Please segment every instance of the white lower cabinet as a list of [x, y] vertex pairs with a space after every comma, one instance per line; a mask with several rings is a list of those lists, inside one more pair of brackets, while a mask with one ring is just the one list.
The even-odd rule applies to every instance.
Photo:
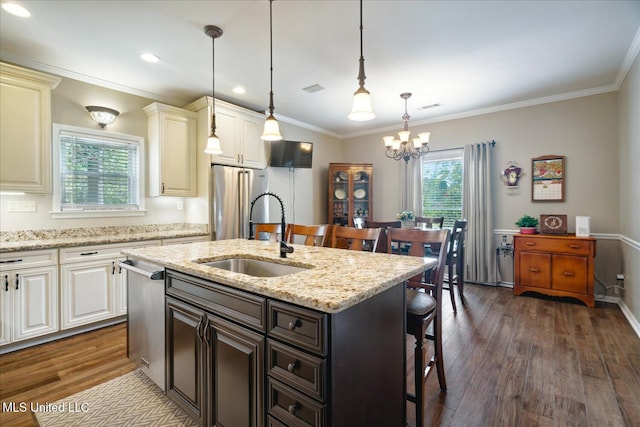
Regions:
[[121, 315], [126, 314], [126, 273], [118, 265], [118, 261], [124, 259], [120, 250], [133, 248], [159, 245], [161, 241], [147, 241], [134, 243], [92, 246], [86, 246], [60, 250], [60, 262], [61, 284], [60, 289], [61, 329], [67, 329], [104, 320]]
[[43, 250], [0, 254], [1, 289], [0, 294], [0, 345], [3, 345], [55, 332], [59, 330], [58, 313], [58, 279], [57, 250]]

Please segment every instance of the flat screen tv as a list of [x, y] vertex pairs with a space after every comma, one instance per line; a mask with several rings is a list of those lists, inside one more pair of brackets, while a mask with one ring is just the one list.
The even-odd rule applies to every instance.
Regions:
[[284, 141], [275, 141], [271, 142], [271, 153], [269, 166], [274, 167], [299, 168], [311, 168], [312, 166], [313, 143], [309, 142], [293, 141]]

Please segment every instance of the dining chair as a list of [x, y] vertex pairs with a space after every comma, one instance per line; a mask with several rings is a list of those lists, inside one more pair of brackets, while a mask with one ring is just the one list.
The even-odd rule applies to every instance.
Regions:
[[392, 221], [376, 221], [365, 219], [365, 228], [380, 228], [382, 229], [376, 252], [383, 252], [383, 253], [387, 251], [387, 228], [390, 227], [396, 228], [400, 228], [402, 223], [400, 220]]
[[327, 232], [328, 224], [315, 225], [288, 224], [286, 227], [285, 240], [290, 243], [296, 243], [296, 237], [298, 237], [297, 241], [299, 242], [300, 238], [304, 238], [302, 244], [309, 246], [324, 246], [324, 243]]
[[464, 305], [464, 273], [465, 269], [464, 250], [464, 243], [467, 221], [465, 220], [456, 220], [452, 229], [448, 245], [446, 264], [447, 262], [447, 277], [443, 280], [446, 285], [442, 288], [449, 291], [452, 304], [453, 312], [457, 311], [454, 294], [454, 284], [458, 289], [458, 294], [463, 305]]
[[429, 229], [434, 228], [434, 225], [438, 225], [439, 229], [443, 229], [444, 217], [415, 217], [415, 221], [416, 227], [423, 227]]
[[382, 230], [379, 228], [366, 228], [360, 229], [353, 227], [334, 225], [332, 233], [332, 240], [331, 247], [336, 248], [365, 251], [375, 252], [378, 245], [380, 234]]
[[271, 242], [278, 242], [278, 235], [282, 233], [282, 227], [281, 223], [254, 223], [254, 235], [256, 240], [267, 240]]
[[[444, 272], [446, 267], [447, 251], [441, 250], [437, 254], [438, 260], [436, 268], [432, 269], [428, 282], [424, 280], [424, 274], [419, 274], [407, 280], [406, 301], [406, 321], [407, 333], [413, 335], [415, 340], [414, 363], [415, 394], [407, 393], [407, 400], [416, 404], [416, 426], [424, 427], [424, 407], [426, 399], [426, 381], [434, 366], [435, 366], [441, 390], [447, 391], [443, 359], [442, 342], [442, 295]], [[450, 230], [429, 230], [388, 228], [388, 242], [387, 249], [388, 253], [394, 253], [393, 245], [410, 244], [407, 255], [411, 256], [424, 257], [425, 246], [438, 246], [444, 249], [449, 239]], [[433, 355], [426, 364], [426, 339], [433, 341], [434, 345]], [[427, 329], [433, 323], [432, 333], [427, 333]]]

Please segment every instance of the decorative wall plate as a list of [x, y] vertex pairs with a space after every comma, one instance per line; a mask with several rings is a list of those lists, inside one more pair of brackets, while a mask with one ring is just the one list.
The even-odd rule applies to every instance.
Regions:
[[363, 199], [365, 196], [366, 198], [366, 191], [363, 189], [358, 189], [354, 191], [354, 197], [358, 199]]
[[339, 174], [340, 179], [345, 181], [348, 180], [348, 176], [346, 172], [342, 171], [340, 171]]
[[345, 189], [336, 189], [334, 192], [336, 199], [341, 200], [345, 199], [346, 197], [346, 192], [343, 190]]

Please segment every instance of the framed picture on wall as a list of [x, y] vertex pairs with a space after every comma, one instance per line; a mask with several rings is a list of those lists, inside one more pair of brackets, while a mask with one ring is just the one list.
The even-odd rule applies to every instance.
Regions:
[[532, 159], [532, 201], [564, 201], [565, 183], [565, 156], [549, 155], [535, 158]]

